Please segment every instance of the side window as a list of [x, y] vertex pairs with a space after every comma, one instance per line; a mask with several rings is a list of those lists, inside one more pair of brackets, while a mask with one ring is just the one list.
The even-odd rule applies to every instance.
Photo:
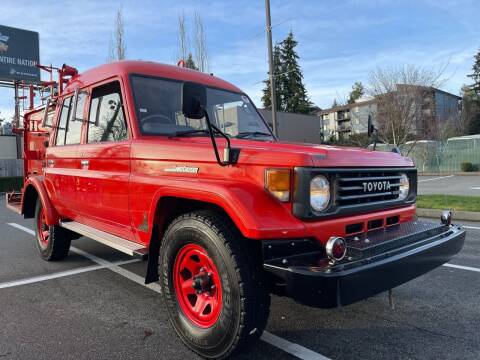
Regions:
[[72, 97], [70, 97], [63, 100], [58, 127], [57, 133], [56, 144], [57, 146], [66, 144], [65, 143], [65, 137], [67, 124], [70, 110], [70, 108]]
[[[83, 116], [86, 94], [82, 92], [79, 92], [77, 101], [76, 114], [71, 114], [68, 119], [68, 127], [65, 142], [66, 145], [71, 145], [80, 144], [82, 123], [83, 123]], [[73, 111], [73, 99], [70, 112]]]
[[127, 127], [126, 125], [119, 82], [114, 82], [94, 89], [92, 93], [92, 98], [90, 106], [88, 129], [88, 143], [104, 142], [109, 141], [119, 141], [128, 139]]

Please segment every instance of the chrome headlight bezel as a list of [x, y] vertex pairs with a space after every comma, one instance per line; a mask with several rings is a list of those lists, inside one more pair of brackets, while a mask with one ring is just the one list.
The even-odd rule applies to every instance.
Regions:
[[326, 176], [322, 175], [317, 175], [312, 178], [310, 182], [310, 205], [313, 210], [317, 212], [321, 212], [328, 208], [330, 201], [331, 197], [330, 184], [329, 180]]
[[397, 199], [400, 200], [404, 200], [409, 196], [410, 192], [410, 180], [407, 174], [405, 173], [401, 173], [400, 176], [401, 177], [399, 181], [400, 184], [399, 189], [399, 194]]

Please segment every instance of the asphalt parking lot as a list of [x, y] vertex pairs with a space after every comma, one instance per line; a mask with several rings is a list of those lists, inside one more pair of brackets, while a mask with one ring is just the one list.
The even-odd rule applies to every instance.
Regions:
[[[0, 201], [0, 359], [198, 359], [195, 355], [183, 346], [170, 326], [156, 286], [142, 286], [146, 262], [137, 261], [86, 238], [77, 239], [68, 258], [64, 262], [48, 263], [39, 259], [32, 235], [33, 221], [24, 219], [5, 209], [3, 196]], [[299, 305], [287, 298], [273, 297], [271, 315], [265, 335], [257, 345], [236, 357], [236, 359], [401, 359], [480, 359], [480, 223], [468, 223], [468, 234], [464, 250], [448, 264], [394, 290], [395, 310], [390, 309], [385, 293], [350, 306], [332, 310], [318, 310]]]
[[476, 175], [469, 176], [463, 175], [435, 175], [433, 176], [419, 176], [418, 181], [418, 193], [423, 195], [434, 194], [462, 195], [467, 196], [480, 196], [480, 176]]

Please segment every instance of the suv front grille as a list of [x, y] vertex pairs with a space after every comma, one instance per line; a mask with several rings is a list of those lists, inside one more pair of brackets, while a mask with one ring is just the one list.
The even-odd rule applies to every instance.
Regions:
[[[315, 219], [356, 214], [387, 209], [404, 205], [413, 204], [416, 198], [417, 182], [417, 172], [414, 167], [394, 168], [321, 168], [299, 167], [295, 169], [295, 180], [296, 186], [293, 198], [293, 214], [302, 219]], [[327, 177], [331, 185], [331, 200], [329, 205], [325, 210], [318, 212], [314, 211], [310, 205], [310, 180], [317, 175], [321, 175]], [[409, 178], [410, 191], [406, 199], [399, 199], [400, 178], [404, 172]]]
[[390, 172], [392, 171], [379, 172], [359, 171], [355, 172], [338, 174], [337, 179], [336, 194], [337, 206], [347, 206], [363, 204], [367, 204], [372, 202], [389, 201], [397, 199], [399, 195], [400, 177], [400, 172]]

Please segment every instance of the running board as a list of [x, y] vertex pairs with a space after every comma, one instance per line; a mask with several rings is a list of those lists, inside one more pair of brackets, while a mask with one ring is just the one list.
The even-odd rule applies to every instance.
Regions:
[[124, 253], [138, 258], [145, 259], [148, 254], [148, 248], [132, 241], [127, 240], [91, 227], [74, 221], [60, 221], [60, 226], [64, 228], [92, 239]]

